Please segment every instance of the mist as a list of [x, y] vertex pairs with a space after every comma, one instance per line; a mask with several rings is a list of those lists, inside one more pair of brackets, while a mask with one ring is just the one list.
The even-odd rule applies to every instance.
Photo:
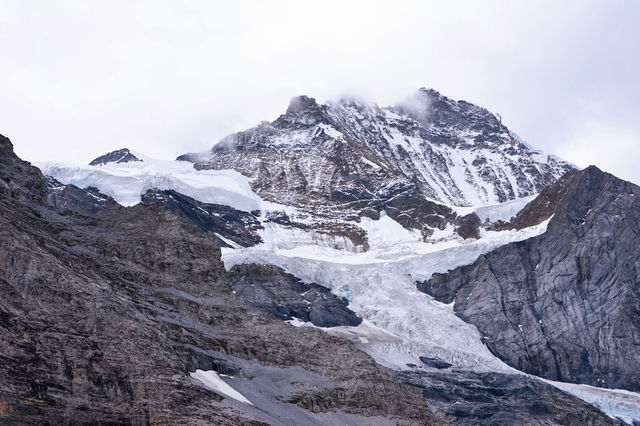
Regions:
[[60, 160], [85, 163], [105, 152], [125, 146], [157, 158], [174, 158], [182, 153], [204, 151], [227, 135], [272, 120], [285, 111], [291, 97], [304, 94], [323, 102], [349, 95], [387, 106], [409, 98], [420, 87], [434, 88], [445, 95], [475, 103], [501, 115], [504, 124], [534, 146], [581, 166], [592, 164], [640, 184], [640, 172], [633, 161], [640, 156], [640, 90], [637, 48], [640, 38], [640, 3], [619, 1], [574, 1], [408, 2], [236, 2], [232, 5], [209, 2], [135, 1], [34, 2], [4, 1], [0, 3], [0, 48], [4, 73], [0, 83], [0, 133], [12, 138], [17, 154], [30, 161]]

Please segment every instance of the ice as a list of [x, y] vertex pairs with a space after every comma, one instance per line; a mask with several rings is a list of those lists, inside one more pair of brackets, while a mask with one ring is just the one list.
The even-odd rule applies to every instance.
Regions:
[[[292, 233], [285, 238], [274, 232], [269, 235], [279, 235], [282, 239], [277, 241], [266, 239], [264, 244], [249, 248], [223, 250], [223, 259], [227, 268], [244, 263], [260, 263], [276, 265], [306, 282], [315, 282], [331, 289], [336, 294], [349, 300], [349, 307], [364, 319], [358, 327], [334, 327], [324, 329], [327, 333], [348, 339], [383, 365], [398, 370], [409, 369], [408, 364], [422, 365], [419, 356], [436, 357], [453, 364], [454, 368], [480, 372], [488, 371], [515, 374], [525, 374], [507, 365], [489, 352], [476, 328], [457, 317], [453, 310], [453, 304], [444, 304], [417, 290], [415, 281], [429, 279], [435, 272], [445, 272], [458, 266], [472, 263], [482, 254], [507, 243], [523, 240], [544, 233], [550, 219], [538, 225], [518, 231], [482, 231], [480, 240], [463, 240], [446, 232], [441, 233], [443, 238], [435, 242], [420, 242], [406, 229], [399, 230], [388, 216], [383, 215], [379, 221], [363, 220], [361, 226], [369, 232], [371, 247], [370, 251], [357, 253], [308, 243], [314, 238]], [[596, 388], [587, 386], [547, 381], [551, 384], [599, 408], [609, 416], [619, 417], [625, 421], [640, 420], [640, 397], [637, 393]], [[516, 209], [513, 205], [492, 207], [491, 214]], [[296, 327], [316, 327], [295, 319], [289, 322]], [[519, 200], [521, 206], [527, 200]]]
[[536, 196], [532, 196], [515, 199], [501, 204], [487, 205], [478, 207], [472, 210], [475, 212], [482, 221], [488, 220], [490, 222], [495, 222], [499, 220], [507, 222], [512, 218], [516, 216], [518, 212], [522, 210], [526, 204], [533, 200]]
[[103, 193], [112, 197], [119, 203], [125, 206], [134, 205], [141, 202], [141, 197], [148, 189], [173, 190], [202, 202], [226, 205], [245, 211], [260, 210], [263, 206], [263, 201], [251, 190], [247, 178], [232, 170], [195, 170], [191, 163], [180, 161], [171, 161], [155, 160], [137, 153], [145, 160], [140, 162], [114, 163], [98, 166], [78, 165], [52, 162], [35, 164], [46, 174], [65, 184], [72, 184], [81, 188], [92, 186], [97, 188]]
[[[457, 266], [473, 262], [479, 255], [508, 242], [521, 240], [545, 232], [546, 223], [521, 231], [486, 232], [482, 239], [470, 241], [459, 239], [434, 244], [421, 242], [407, 231], [395, 233], [397, 223], [384, 214], [379, 221], [364, 221], [363, 227], [372, 233], [370, 251], [359, 253], [309, 245], [307, 240], [286, 240], [286, 248], [280, 248], [272, 242], [250, 248], [223, 251], [223, 259], [227, 268], [243, 263], [258, 263], [273, 264], [307, 282], [315, 282], [332, 289], [334, 293], [349, 300], [349, 307], [365, 319], [365, 325], [350, 331], [365, 338], [367, 344], [358, 338], [358, 345], [382, 364], [395, 369], [407, 369], [407, 363], [420, 363], [419, 356], [436, 356], [464, 368], [481, 371], [511, 371], [509, 367], [493, 356], [481, 342], [477, 329], [459, 319], [454, 313], [451, 306], [436, 301], [416, 288], [415, 279], [427, 279], [435, 272], [444, 272]], [[370, 335], [371, 327], [385, 332]]]
[[220, 393], [243, 403], [253, 405], [250, 401], [228, 384], [213, 370], [205, 371], [197, 369], [195, 372], [190, 373], [190, 376], [200, 382], [207, 388], [213, 391]]

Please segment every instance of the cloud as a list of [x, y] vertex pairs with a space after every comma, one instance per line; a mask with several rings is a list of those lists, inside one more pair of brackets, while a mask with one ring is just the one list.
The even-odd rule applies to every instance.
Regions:
[[[639, 58], [635, 53], [640, 36], [635, 20], [640, 12], [639, 3], [618, 1], [467, 1], [431, 2], [325, 1], [321, 2], [97, 1], [24, 2], [7, 0], [0, 4], [0, 51], [4, 76], [0, 81], [0, 132], [12, 138], [19, 154], [30, 160], [67, 160], [85, 162], [106, 151], [124, 146], [158, 157], [169, 158], [185, 152], [206, 149], [226, 135], [275, 118], [285, 110], [291, 97], [305, 93], [323, 102], [347, 94], [388, 105], [406, 98], [421, 86], [432, 87], [449, 96], [465, 99], [500, 113], [505, 123], [532, 144], [575, 162], [587, 154], [578, 137], [596, 116], [603, 132], [613, 131], [637, 141], [640, 89], [637, 79]], [[624, 162], [626, 145], [592, 161]], [[640, 183], [640, 171], [632, 177]]]

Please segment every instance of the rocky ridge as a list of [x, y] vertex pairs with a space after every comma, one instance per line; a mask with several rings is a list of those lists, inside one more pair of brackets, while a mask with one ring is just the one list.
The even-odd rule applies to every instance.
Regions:
[[462, 318], [478, 327], [491, 351], [514, 367], [526, 372], [555, 380], [640, 391], [640, 376], [635, 366], [640, 363], [640, 274], [640, 264], [636, 255], [640, 249], [640, 187], [621, 180], [592, 166], [584, 170], [570, 173], [531, 202], [513, 222], [516, 227], [521, 218], [541, 218], [553, 214], [544, 234], [521, 242], [509, 244], [479, 257], [473, 264], [455, 269], [445, 274], [435, 274], [429, 281], [417, 284], [419, 289], [446, 303], [455, 302], [454, 309]]
[[[350, 343], [314, 329], [297, 329], [260, 310], [249, 307], [234, 295], [215, 238], [169, 210], [150, 203], [124, 208], [108, 198], [94, 215], [78, 214], [69, 209], [62, 215], [46, 204], [47, 184], [38, 170], [14, 156], [10, 142], [3, 136], [0, 140], [0, 313], [0, 350], [3, 360], [0, 369], [0, 415], [3, 423], [20, 424], [98, 423], [111, 424], [280, 424], [303, 418], [305, 423], [364, 423], [389, 421], [401, 423], [438, 423], [417, 391], [399, 383], [393, 372], [380, 366]], [[253, 405], [243, 404], [210, 390], [188, 375], [198, 369], [234, 375], [228, 381], [251, 400]]]
[[122, 163], [138, 161], [143, 161], [130, 152], [128, 148], [121, 148], [123, 149], [116, 150], [103, 155], [96, 158], [89, 163], [90, 165], [95, 166], [104, 165], [112, 162], [115, 163]]
[[414, 97], [396, 106], [384, 108], [354, 99], [346, 99], [321, 105], [312, 98], [301, 96], [293, 99], [285, 113], [271, 123], [265, 122], [254, 128], [228, 136], [206, 153], [180, 155], [179, 160], [192, 161], [197, 169], [234, 169], [250, 177], [253, 190], [267, 200], [297, 207], [303, 213], [315, 216], [315, 229], [334, 224], [327, 232], [347, 235], [359, 231], [350, 224], [362, 216], [374, 216], [383, 211], [407, 228], [421, 230], [426, 238], [436, 229], [442, 230], [448, 223], [458, 225], [457, 214], [446, 205], [465, 206], [501, 202], [537, 193], [573, 167], [569, 164], [530, 148], [504, 126], [498, 116], [465, 101], [455, 101], [433, 90], [420, 89]]

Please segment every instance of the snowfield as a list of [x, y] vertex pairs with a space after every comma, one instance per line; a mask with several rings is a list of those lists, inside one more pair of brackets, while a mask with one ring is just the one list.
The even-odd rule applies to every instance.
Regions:
[[153, 159], [136, 152], [132, 154], [144, 160], [124, 163], [110, 163], [98, 166], [94, 166], [52, 162], [34, 163], [46, 174], [65, 184], [72, 184], [82, 188], [92, 186], [97, 188], [103, 193], [112, 197], [121, 205], [130, 206], [140, 203], [141, 197], [148, 189], [173, 190], [205, 203], [213, 203], [231, 206], [239, 210], [248, 211], [263, 209], [263, 201], [251, 190], [247, 178], [234, 170], [195, 170], [191, 163], [180, 161], [166, 161]]

